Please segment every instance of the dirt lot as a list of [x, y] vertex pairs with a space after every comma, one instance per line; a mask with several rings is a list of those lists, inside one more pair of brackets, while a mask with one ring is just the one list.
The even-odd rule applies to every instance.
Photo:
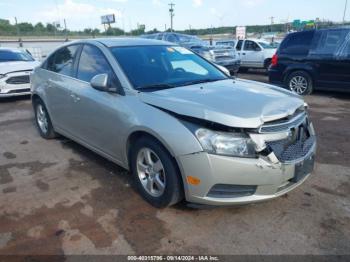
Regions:
[[[175, 207], [162, 210], [154, 209], [146, 203], [130, 188], [128, 175], [126, 171], [73, 142], [63, 138], [57, 140], [47, 141], [40, 138], [34, 126], [30, 99], [8, 99], [0, 101], [0, 254], [175, 254], [350, 254], [350, 95], [326, 93], [317, 93], [306, 98], [311, 107], [311, 113], [318, 135], [318, 154], [316, 170], [311, 178], [302, 186], [286, 196], [270, 202], [249, 206], [203, 210], [189, 209], [183, 202]], [[266, 76], [260, 73], [241, 75], [246, 78], [266, 81]]]

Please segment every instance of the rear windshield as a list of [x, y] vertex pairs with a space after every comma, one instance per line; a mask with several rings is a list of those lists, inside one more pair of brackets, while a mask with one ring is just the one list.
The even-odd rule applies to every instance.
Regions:
[[0, 50], [0, 62], [20, 61], [34, 61], [33, 57], [28, 53], [24, 51], [18, 50]]

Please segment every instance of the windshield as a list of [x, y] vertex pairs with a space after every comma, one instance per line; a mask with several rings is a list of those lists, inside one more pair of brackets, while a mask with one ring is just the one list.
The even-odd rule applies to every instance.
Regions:
[[111, 48], [112, 53], [121, 66], [129, 80], [136, 90], [146, 89], [151, 87], [166, 88], [170, 88], [198, 83], [217, 81], [227, 79], [226, 75], [204, 59], [185, 48], [177, 46], [139, 46], [135, 47], [117, 47]]
[[265, 49], [275, 49], [276, 47], [277, 46], [273, 43], [261, 42], [258, 43]]
[[34, 61], [34, 60], [31, 55], [24, 51], [18, 50], [0, 50], [0, 62], [20, 61]]

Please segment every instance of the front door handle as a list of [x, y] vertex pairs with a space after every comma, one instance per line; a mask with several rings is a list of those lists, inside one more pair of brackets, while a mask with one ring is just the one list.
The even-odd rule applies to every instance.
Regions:
[[246, 55], [246, 53], [242, 53], [242, 55]]

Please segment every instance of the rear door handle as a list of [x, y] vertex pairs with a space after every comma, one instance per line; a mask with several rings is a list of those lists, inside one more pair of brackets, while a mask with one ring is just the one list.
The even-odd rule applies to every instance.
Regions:
[[242, 53], [242, 55], [246, 55], [246, 53]]

